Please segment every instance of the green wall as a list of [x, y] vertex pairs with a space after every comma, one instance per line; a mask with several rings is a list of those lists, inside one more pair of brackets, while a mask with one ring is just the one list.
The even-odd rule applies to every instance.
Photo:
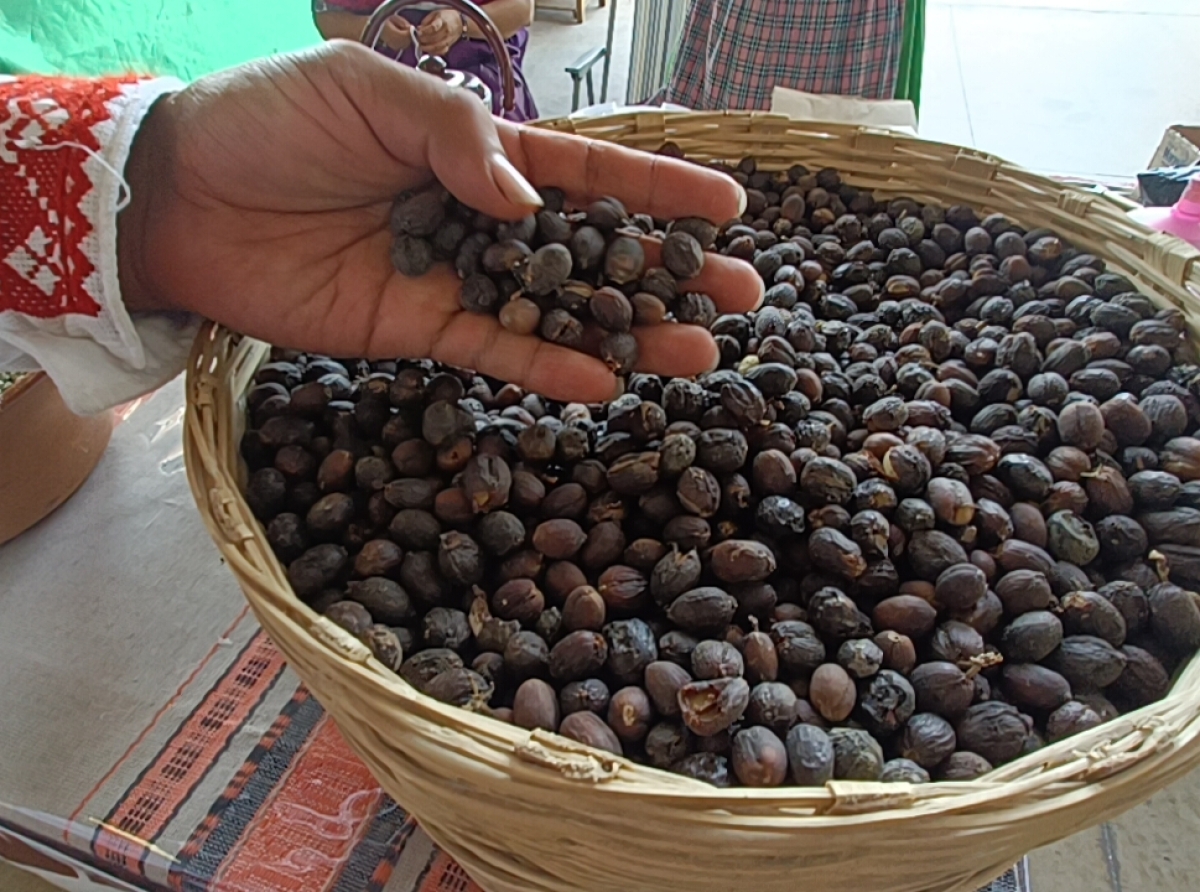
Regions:
[[91, 75], [132, 72], [170, 75], [190, 79], [267, 54], [310, 46], [320, 40], [311, 21], [309, 0], [0, 0], [0, 71]]

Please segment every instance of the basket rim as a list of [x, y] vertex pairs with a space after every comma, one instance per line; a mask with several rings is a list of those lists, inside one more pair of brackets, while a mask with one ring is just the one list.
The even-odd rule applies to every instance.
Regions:
[[[793, 118], [777, 112], [724, 110], [708, 111], [681, 111], [638, 108], [593, 117], [557, 116], [532, 122], [529, 126], [574, 135], [603, 142], [606, 130], [623, 137], [641, 137], [661, 143], [673, 141], [659, 137], [675, 126], [702, 127], [702, 135], [727, 136], [730, 125], [737, 129], [737, 137], [786, 136], [809, 139], [820, 138], [832, 143], [840, 141], [891, 142], [908, 147], [920, 147], [952, 153], [951, 167], [958, 163], [978, 167], [978, 172], [996, 178], [1008, 173], [1053, 193], [1069, 195], [1077, 202], [1099, 202], [1111, 222], [1118, 221], [1130, 233], [1159, 242], [1154, 253], [1178, 255], [1178, 285], [1193, 292], [1196, 301], [1200, 304], [1200, 251], [1181, 238], [1154, 230], [1125, 215], [1140, 206], [1098, 184], [1086, 189], [1076, 182], [1057, 179], [1049, 174], [1032, 171], [984, 149], [954, 144], [870, 125]], [[774, 171], [791, 165], [785, 161], [775, 162], [768, 156], [761, 166]], [[897, 187], [895, 195], [916, 194], [920, 192]], [[732, 153], [723, 157], [727, 163], [738, 160]], [[694, 132], [686, 133], [687, 140], [698, 138]]]
[[32, 371], [25, 373], [18, 373], [19, 377], [8, 389], [0, 392], [0, 412], [10, 406], [40, 383], [44, 379], [48, 377], [44, 371]]
[[[806, 136], [821, 134], [839, 138], [853, 134], [901, 139], [911, 143], [932, 146], [951, 146], [964, 156], [1018, 168], [1030, 176], [1043, 178], [1057, 187], [1070, 189], [1099, 196], [1126, 211], [1142, 206], [1101, 183], [1084, 176], [1020, 167], [1003, 156], [975, 147], [948, 143], [925, 136], [894, 130], [883, 126], [832, 121], [825, 119], [799, 119], [775, 112], [747, 111], [690, 111], [662, 110], [640, 107], [600, 116], [579, 117], [571, 114], [554, 116], [530, 122], [529, 127], [565, 132], [589, 131], [592, 125], [601, 126], [627, 117], [633, 120], [635, 130], [641, 121], [655, 121], [664, 126], [713, 119], [713, 130], [719, 129], [721, 122], [744, 122], [750, 124], [778, 124], [780, 132], [802, 134]], [[1156, 230], [1145, 228], [1146, 234], [1153, 234]], [[781, 169], [770, 163], [768, 169]]]

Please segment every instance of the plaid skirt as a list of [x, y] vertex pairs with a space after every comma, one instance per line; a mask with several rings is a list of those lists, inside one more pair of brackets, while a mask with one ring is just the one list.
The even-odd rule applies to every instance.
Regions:
[[905, 0], [693, 0], [665, 100], [696, 110], [769, 110], [774, 86], [816, 93], [888, 100], [894, 96], [903, 34]]

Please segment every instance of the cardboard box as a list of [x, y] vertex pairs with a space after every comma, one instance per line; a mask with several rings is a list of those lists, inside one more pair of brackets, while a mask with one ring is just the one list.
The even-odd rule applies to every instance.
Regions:
[[1200, 163], [1200, 126], [1173, 125], [1167, 129], [1147, 169], [1172, 168], [1183, 167]]

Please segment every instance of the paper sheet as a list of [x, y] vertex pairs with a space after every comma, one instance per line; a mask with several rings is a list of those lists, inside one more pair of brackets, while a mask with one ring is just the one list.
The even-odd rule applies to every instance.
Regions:
[[587, 119], [616, 114], [644, 112], [685, 112], [690, 110], [684, 107], [667, 103], [661, 106], [627, 105], [616, 102], [609, 102], [582, 108], [570, 114], [569, 118], [573, 120]]
[[917, 132], [917, 120], [914, 106], [909, 100], [869, 100], [853, 97], [814, 94], [775, 86], [773, 91], [771, 111], [797, 120], [814, 121], [876, 127], [915, 136]]

